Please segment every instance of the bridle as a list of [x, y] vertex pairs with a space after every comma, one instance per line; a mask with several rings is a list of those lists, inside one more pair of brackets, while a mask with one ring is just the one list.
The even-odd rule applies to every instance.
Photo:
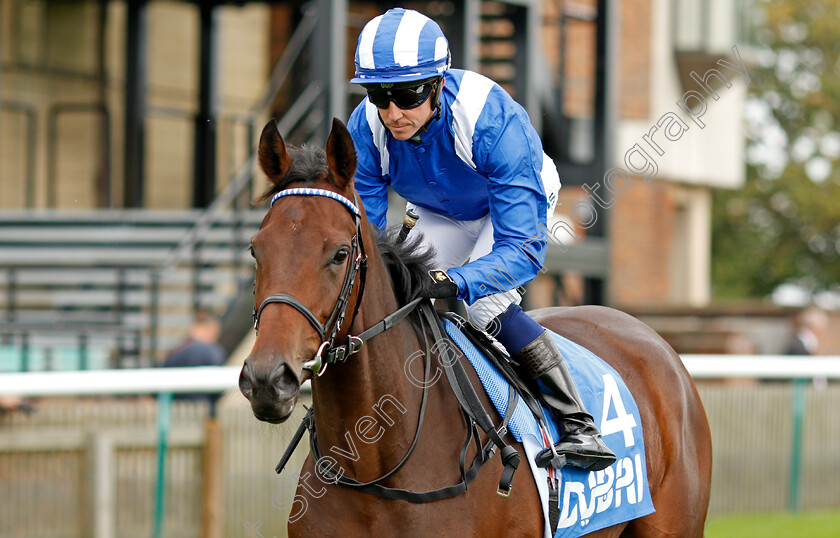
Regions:
[[[339, 194], [325, 189], [309, 188], [296, 188], [285, 190], [275, 194], [271, 201], [270, 208], [281, 198], [288, 196], [322, 196], [338, 201], [349, 210], [355, 221], [356, 233], [351, 240], [351, 252], [349, 257], [352, 261], [348, 266], [341, 289], [332, 312], [326, 322], [322, 323], [308, 307], [291, 295], [282, 293], [268, 295], [253, 313], [255, 331], [259, 332], [259, 322], [261, 314], [267, 305], [274, 303], [289, 304], [306, 318], [317, 332], [322, 342], [315, 356], [304, 364], [303, 368], [311, 371], [313, 376], [322, 375], [326, 370], [326, 364], [345, 361], [347, 357], [360, 349], [362, 343], [358, 338], [348, 335], [345, 344], [336, 348], [335, 341], [345, 318], [350, 296], [353, 290], [357, 274], [359, 277], [360, 289], [350, 321], [351, 326], [360, 308], [365, 288], [365, 276], [367, 268], [367, 257], [364, 247], [361, 229], [361, 214], [356, 203]], [[354, 192], [354, 199], [358, 201]]]

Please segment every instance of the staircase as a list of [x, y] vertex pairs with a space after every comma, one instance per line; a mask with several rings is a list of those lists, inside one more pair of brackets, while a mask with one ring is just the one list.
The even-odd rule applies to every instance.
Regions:
[[517, 26], [521, 18], [522, 6], [496, 1], [481, 1], [480, 18], [480, 32], [478, 54], [478, 71], [498, 83], [516, 99], [517, 87], [517, 75], [523, 66], [516, 64], [521, 52], [518, 47]]
[[248, 240], [258, 227], [265, 209], [224, 212], [217, 216], [196, 241], [176, 255], [204, 212], [128, 210], [77, 212], [0, 212], [0, 371], [153, 366], [185, 335], [195, 310], [202, 308], [224, 317], [236, 297], [249, 288], [254, 266], [247, 250]]
[[[230, 354], [251, 327], [253, 263], [246, 246], [264, 216], [265, 208], [244, 209], [250, 199], [256, 168], [256, 154], [252, 152], [208, 209], [194, 211], [100, 210], [86, 212], [36, 211], [0, 211], [0, 372], [7, 371], [131, 367], [148, 367], [159, 363], [171, 347], [184, 337], [196, 309], [208, 309], [222, 318], [221, 343]], [[253, 106], [238, 119], [254, 134], [274, 113], [272, 107], [278, 93], [290, 84], [308, 84], [302, 92], [292, 92], [294, 98], [278, 121], [278, 130], [295, 143], [311, 140], [329, 125], [323, 110], [331, 111], [334, 101], [323, 83], [330, 66], [319, 64], [320, 71], [306, 64], [325, 57], [331, 41], [325, 12], [315, 2], [302, 6], [302, 16]]]

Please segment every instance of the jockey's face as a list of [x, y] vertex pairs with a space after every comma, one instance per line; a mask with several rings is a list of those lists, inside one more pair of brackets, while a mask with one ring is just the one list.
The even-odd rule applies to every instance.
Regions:
[[423, 104], [415, 108], [406, 110], [399, 108], [395, 103], [390, 102], [388, 108], [384, 109], [379, 108], [378, 111], [383, 122], [396, 140], [407, 140], [416, 134], [431, 118], [434, 112], [432, 108], [432, 99], [427, 99]]
[[413, 136], [431, 119], [435, 112], [434, 105], [436, 92], [442, 91], [444, 80], [442, 76], [439, 83], [435, 84], [434, 89], [429, 97], [424, 100], [420, 105], [413, 108], [401, 108], [393, 101], [388, 101], [388, 108], [378, 108], [380, 118], [396, 140], [407, 140]]

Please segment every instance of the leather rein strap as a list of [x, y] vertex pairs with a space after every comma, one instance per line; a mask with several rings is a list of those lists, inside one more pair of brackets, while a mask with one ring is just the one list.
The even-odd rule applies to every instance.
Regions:
[[[338, 473], [332, 468], [322, 469], [325, 480], [384, 498], [422, 503], [453, 497], [465, 492], [469, 483], [477, 476], [482, 466], [493, 457], [497, 448], [501, 449], [504, 467], [498, 490], [499, 495], [508, 496], [511, 490], [514, 473], [521, 459], [515, 448], [505, 443], [502, 438], [507, 433], [507, 425], [518, 402], [518, 395], [511, 386], [505, 417], [497, 430], [480, 401], [460, 361], [442, 360], [450, 385], [460, 404], [467, 423], [467, 435], [460, 454], [459, 463], [462, 479], [459, 483], [431, 491], [419, 492], [381, 486], [380, 482], [393, 475], [405, 464], [417, 445], [422, 427], [430, 382], [431, 348], [426, 340], [426, 360], [424, 379], [424, 390], [414, 440], [402, 460], [391, 470], [377, 479], [363, 483]], [[427, 323], [436, 342], [447, 338], [441, 329], [440, 321], [430, 301], [417, 299], [384, 319], [360, 335], [369, 338], [388, 329], [417, 308], [422, 331], [423, 324]], [[310, 449], [315, 462], [322, 457], [318, 447], [313, 410], [309, 409], [286, 451], [275, 469], [277, 473], [281, 473], [302, 437], [304, 431], [308, 430], [310, 435]], [[474, 438], [477, 449], [477, 454], [470, 468], [465, 471], [466, 452]], [[491, 439], [482, 447], [475, 425], [480, 426]]]

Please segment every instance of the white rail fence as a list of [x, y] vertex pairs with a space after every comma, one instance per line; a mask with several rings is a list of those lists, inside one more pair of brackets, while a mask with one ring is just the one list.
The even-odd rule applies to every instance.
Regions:
[[[222, 459], [207, 459], [213, 429], [200, 425], [208, 413], [180, 401], [170, 408], [170, 393], [237, 391], [239, 367], [182, 368], [0, 374], [0, 394], [36, 397], [158, 395], [157, 405], [151, 398], [84, 398], [73, 403], [36, 409], [40, 419], [0, 420], [0, 497], [13, 501], [0, 511], [0, 520], [19, 522], [13, 529], [0, 524], [0, 536], [35, 536], [53, 533], [44, 521], [66, 518], [57, 528], [64, 534], [103, 537], [140, 534], [246, 536], [259, 527], [264, 536], [283, 536], [289, 506], [278, 506], [278, 492], [294, 491], [294, 461], [282, 478], [273, 475], [272, 468], [297, 423], [294, 419], [279, 429], [256, 423], [242, 397], [235, 393], [220, 407], [219, 422], [224, 438]], [[840, 408], [840, 385], [832, 383], [824, 390], [815, 389], [806, 379], [840, 380], [840, 357], [685, 355], [682, 360], [697, 383], [712, 426], [715, 461], [711, 513], [828, 507], [840, 505], [840, 427], [833, 410]], [[208, 462], [222, 470], [224, 487], [207, 487]], [[77, 473], [80, 485], [57, 477]], [[83, 418], [69, 417], [80, 408], [91, 412]], [[299, 464], [306, 449], [304, 442], [295, 459]], [[42, 509], [51, 513], [44, 518], [37, 512]], [[30, 528], [27, 518], [40, 524]]]
[[[237, 389], [240, 367], [221, 367], [207, 367], [151, 369], [97, 370], [66, 372], [33, 372], [0, 374], [0, 395], [42, 396], [66, 396], [176, 393], [201, 393]], [[681, 359], [694, 379], [748, 378], [775, 379], [824, 378], [831, 379], [840, 379], [840, 356], [808, 357], [797, 357], [774, 355], [683, 355]]]

